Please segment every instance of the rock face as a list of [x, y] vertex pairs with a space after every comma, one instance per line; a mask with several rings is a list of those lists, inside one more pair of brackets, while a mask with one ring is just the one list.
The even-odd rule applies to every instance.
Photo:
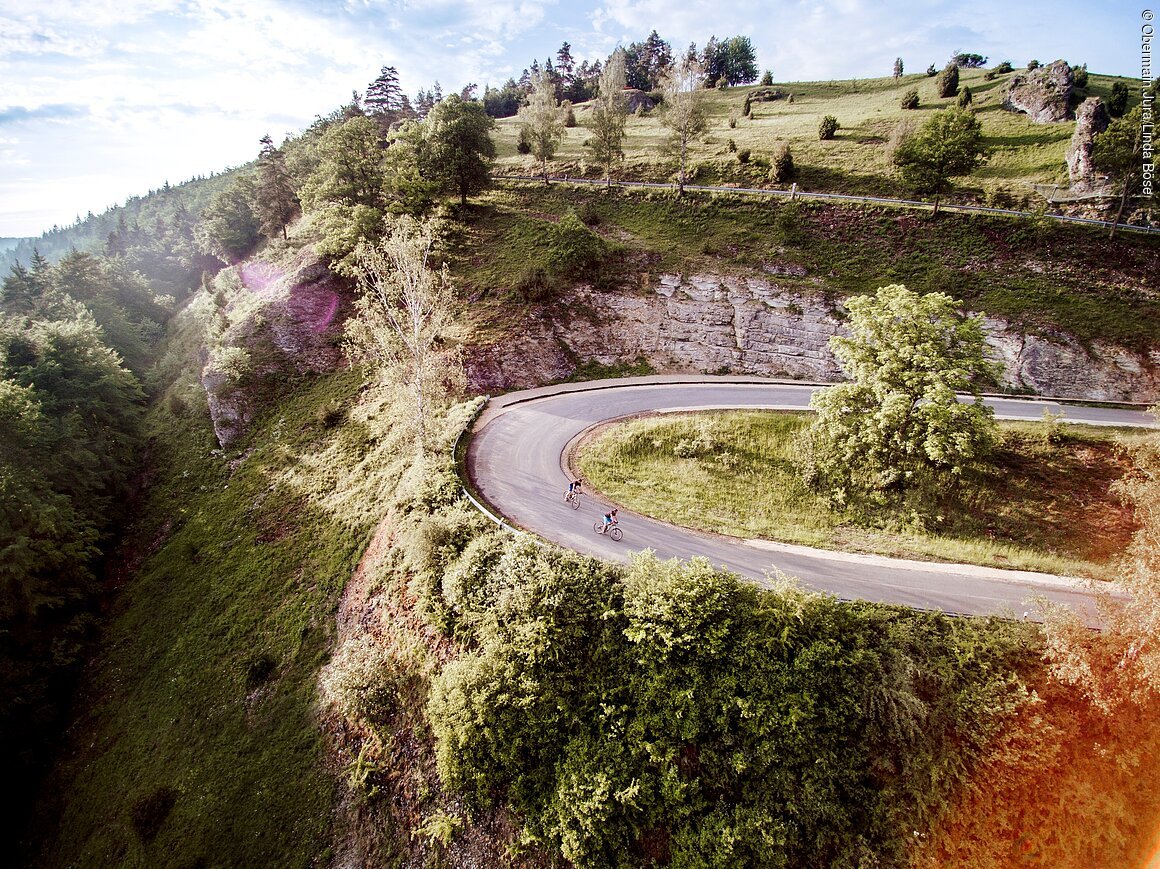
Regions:
[[[751, 374], [825, 382], [838, 381], [843, 375], [828, 347], [829, 337], [843, 332], [838, 311], [818, 292], [802, 288], [802, 280], [784, 284], [776, 280], [713, 275], [662, 275], [658, 285], [640, 294], [602, 293], [581, 286], [551, 309], [540, 309], [521, 325], [520, 333], [495, 346], [474, 350], [468, 361], [468, 381], [473, 388], [487, 392], [532, 386], [569, 377], [581, 360], [610, 365], [644, 359], [658, 371]], [[984, 322], [993, 355], [1005, 364], [1004, 384], [1011, 389], [1061, 397], [1152, 402], [1160, 399], [1160, 350], [1146, 357], [1113, 346], [1094, 346], [1092, 355], [1068, 335], [1025, 336], [997, 317]], [[765, 269], [776, 275], [777, 265]]]
[[1111, 118], [1101, 99], [1097, 97], [1088, 97], [1076, 112], [1076, 128], [1066, 155], [1070, 182], [1073, 190], [1077, 192], [1085, 192], [1091, 189], [1094, 178], [1094, 169], [1092, 158], [1095, 136], [1105, 131], [1110, 124]]
[[247, 430], [258, 408], [257, 396], [276, 396], [287, 379], [300, 375], [325, 372], [335, 369], [341, 361], [340, 340], [349, 300], [330, 270], [307, 249], [285, 268], [262, 262], [249, 261], [220, 274], [217, 281], [228, 301], [223, 312], [229, 324], [220, 341], [220, 347], [208, 357], [201, 374], [218, 443], [227, 447]]
[[1070, 102], [1073, 86], [1073, 79], [1070, 67], [1066, 61], [1058, 60], [1029, 72], [1015, 75], [1010, 81], [1004, 93], [1002, 106], [1008, 110], [1024, 112], [1036, 123], [1057, 123], [1071, 119]]

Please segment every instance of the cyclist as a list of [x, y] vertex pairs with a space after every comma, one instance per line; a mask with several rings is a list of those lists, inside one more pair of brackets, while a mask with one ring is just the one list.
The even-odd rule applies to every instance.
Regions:
[[604, 514], [603, 526], [600, 533], [604, 534], [607, 533], [612, 526], [618, 524], [617, 513], [617, 509], [612, 509], [611, 512]]
[[568, 486], [567, 492], [564, 497], [565, 502], [570, 502], [574, 497], [582, 494], [582, 483], [580, 479], [577, 479], [570, 482]]

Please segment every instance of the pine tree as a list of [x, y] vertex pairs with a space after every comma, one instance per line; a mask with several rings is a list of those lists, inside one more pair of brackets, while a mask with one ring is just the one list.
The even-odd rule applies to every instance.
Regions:
[[275, 147], [269, 134], [262, 137], [257, 169], [257, 183], [255, 189], [255, 210], [261, 232], [271, 239], [280, 233], [286, 239], [286, 228], [298, 207], [298, 200], [281, 150]]
[[404, 111], [410, 105], [399, 84], [397, 68], [385, 65], [379, 75], [368, 87], [363, 100], [367, 113], [378, 120], [383, 127], [387, 127], [404, 117]]

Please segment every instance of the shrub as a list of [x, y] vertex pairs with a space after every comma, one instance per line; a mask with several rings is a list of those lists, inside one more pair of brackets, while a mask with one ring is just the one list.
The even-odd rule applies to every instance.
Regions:
[[973, 97], [972, 93], [969, 87], [964, 86], [959, 93], [957, 101], [957, 106], [965, 108], [971, 104]]
[[532, 148], [531, 143], [528, 138], [528, 133], [526, 128], [521, 128], [517, 142], [517, 152], [524, 155], [531, 153]]
[[774, 218], [774, 228], [777, 238], [782, 244], [795, 245], [801, 242], [804, 236], [801, 226], [801, 205], [796, 201], [792, 200], [781, 205]]
[[738, 122], [739, 116], [738, 110], [733, 109], [730, 114], [727, 122], [730, 129], [736, 128]]
[[1073, 66], [1071, 69], [1073, 77], [1073, 83], [1076, 88], [1082, 89], [1088, 87], [1088, 72], [1086, 63], [1080, 66]]
[[560, 106], [564, 115], [564, 126], [567, 128], [575, 128], [577, 125], [577, 121], [573, 106], [570, 100], [564, 100]]
[[1028, 62], [1026, 69], [1029, 71], [1032, 71], [1040, 67], [1040, 63], [1037, 59], [1033, 59]]
[[765, 86], [771, 86], [773, 83], [772, 72], [768, 69], [764, 71], [764, 72], [760, 80], [760, 85]]
[[919, 108], [919, 97], [917, 89], [911, 88], [904, 93], [900, 101], [901, 108], [905, 110], [911, 110]]
[[727, 140], [726, 148], [730, 153], [734, 153], [737, 151], [737, 147], [735, 141], [731, 138]]
[[375, 723], [383, 721], [397, 706], [399, 683], [396, 659], [384, 644], [367, 634], [360, 634], [344, 642], [324, 669], [319, 682], [323, 701], [352, 723], [366, 722]]
[[725, 91], [728, 86], [727, 80], [723, 78], [716, 82], [715, 86], [717, 90], [721, 91]]
[[1013, 70], [1013, 64], [1009, 61], [1005, 60], [996, 66], [993, 71], [997, 75], [1011, 73]]
[[953, 64], [948, 64], [938, 75], [936, 79], [936, 87], [939, 97], [944, 98], [955, 96], [958, 90], [959, 84], [959, 72], [958, 67]]
[[819, 124], [818, 133], [819, 140], [832, 140], [834, 136], [839, 128], [839, 123], [836, 117], [831, 115], [826, 115]]
[[515, 285], [515, 290], [523, 301], [533, 303], [544, 301], [551, 295], [552, 286], [546, 269], [540, 265], [526, 266], [517, 279]]
[[932, 63], [926, 70], [926, 77], [933, 77], [937, 75], [937, 70], [935, 64]]
[[746, 117], [751, 117], [752, 103], [751, 96], [747, 93], [743, 106], [742, 111], [742, 115]]
[[780, 142], [775, 145], [772, 159], [770, 177], [772, 181], [779, 183], [787, 181], [793, 176], [795, 170], [791, 151], [789, 145], [784, 142]]
[[749, 162], [751, 154], [750, 148], [742, 148], [737, 153], [737, 158], [740, 163], [744, 164]]
[[1111, 92], [1108, 104], [1108, 111], [1114, 117], [1121, 117], [1126, 111], [1129, 94], [1129, 89], [1125, 83], [1118, 81], [1112, 84]]

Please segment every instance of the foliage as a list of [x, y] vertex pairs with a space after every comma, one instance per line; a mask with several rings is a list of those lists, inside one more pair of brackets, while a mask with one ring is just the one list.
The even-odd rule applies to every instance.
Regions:
[[1027, 71], [1033, 71], [1040, 67], [1040, 62], [1036, 59], [1031, 59], [1026, 66]]
[[892, 77], [896, 79], [901, 78], [904, 72], [904, 65], [901, 57], [896, 57], [893, 66], [892, 73]]
[[203, 251], [217, 257], [224, 262], [234, 263], [249, 253], [258, 241], [260, 234], [259, 222], [253, 211], [254, 185], [249, 176], [241, 175], [234, 180], [230, 186], [216, 194], [204, 210], [196, 229], [196, 236]]
[[957, 65], [951, 63], [946, 66], [938, 75], [935, 82], [937, 95], [941, 98], [946, 98], [955, 96], [958, 90], [959, 84], [959, 70]]
[[566, 135], [552, 79], [545, 73], [539, 73], [532, 79], [532, 90], [527, 103], [520, 111], [521, 135], [530, 145], [530, 153], [540, 164], [544, 180], [548, 181], [547, 165], [554, 155], [557, 148]]
[[660, 37], [654, 28], [644, 41], [631, 43], [625, 51], [625, 63], [627, 86], [647, 92], [660, 88], [664, 79], [672, 68], [674, 61], [671, 45]]
[[679, 161], [678, 180], [678, 192], [683, 193], [687, 178], [686, 169], [690, 144], [708, 131], [708, 122], [703, 104], [701, 88], [704, 78], [700, 64], [687, 58], [674, 65], [664, 80], [664, 96], [662, 122], [670, 131], [669, 148], [677, 152]]
[[952, 57], [950, 63], [957, 67], [972, 69], [981, 68], [987, 63], [988, 57], [975, 53], [955, 52]]
[[378, 126], [373, 120], [360, 114], [341, 123], [329, 127], [317, 143], [317, 166], [303, 185], [300, 196], [305, 207], [314, 211], [329, 202], [351, 208], [359, 206], [381, 210], [383, 203], [384, 176]]
[[699, 59], [705, 75], [705, 83], [707, 87], [714, 87], [720, 84], [731, 86], [753, 82], [758, 78], [758, 69], [756, 61], [756, 52], [748, 36], [736, 36], [719, 41], [715, 36], [711, 36], [706, 45]]
[[591, 113], [589, 142], [595, 161], [604, 167], [606, 180], [610, 186], [612, 167], [623, 159], [623, 144], [628, 112], [624, 91], [626, 84], [624, 51], [618, 48], [609, 58], [603, 69], [598, 94], [594, 101]]
[[364, 104], [368, 115], [377, 121], [382, 129], [386, 130], [393, 124], [408, 117], [412, 112], [410, 103], [400, 86], [397, 69], [392, 66], [384, 66], [374, 81], [367, 87], [364, 99]]
[[971, 89], [965, 86], [960, 89], [956, 103], [961, 108], [965, 108], [971, 104], [973, 99], [973, 95]]
[[[685, 565], [639, 554], [627, 572], [515, 540], [485, 570], [492, 592], [468, 623], [478, 649], [447, 665], [434, 682], [428, 708], [441, 776], [485, 802], [501, 794], [527, 818], [526, 836], [550, 845], [578, 867], [614, 866], [641, 849], [675, 865], [810, 865], [852, 862], [868, 852], [899, 861], [916, 829], [954, 788], [986, 737], [1026, 699], [1011, 670], [1021, 658], [1017, 648], [998, 641], [1002, 628], [870, 607], [845, 605], [787, 588], [764, 594], [699, 560]], [[971, 662], [956, 657], [956, 649], [972, 648]]]
[[361, 297], [356, 301], [356, 315], [346, 322], [346, 346], [352, 358], [377, 363], [382, 375], [399, 379], [410, 397], [411, 429], [418, 454], [423, 455], [430, 445], [432, 417], [451, 390], [458, 388], [463, 375], [456, 351], [445, 344], [451, 320], [454, 290], [445, 265], [437, 271], [429, 265], [437, 227], [431, 222], [422, 223], [403, 215], [390, 223], [390, 232], [376, 246], [362, 242], [355, 253]]
[[1013, 64], [1009, 61], [1004, 60], [993, 69], [994, 74], [1000, 75], [1010, 73], [1013, 71]]
[[794, 164], [791, 150], [788, 144], [784, 142], [780, 142], [775, 145], [771, 159], [770, 179], [777, 183], [783, 183], [791, 179], [794, 174]]
[[[910, 490], [951, 486], [986, 457], [996, 439], [992, 411], [981, 403], [980, 382], [995, 375], [994, 367], [986, 358], [981, 318], [961, 316], [958, 303], [942, 293], [915, 294], [898, 284], [880, 288], [875, 295], [848, 299], [850, 337], [834, 336], [829, 344], [851, 382], [837, 385], [816, 394], [810, 402], [818, 417], [803, 438], [802, 475], [808, 484], [839, 504], [884, 503]], [[969, 392], [975, 397], [972, 403], [959, 402], [956, 392]]]
[[927, 69], [925, 73], [927, 77], [935, 77], [938, 72], [936, 67], [933, 62]]
[[919, 108], [919, 96], [916, 88], [910, 88], [902, 96], [900, 102], [900, 107], [905, 110], [913, 110]]
[[424, 121], [431, 147], [431, 163], [434, 168], [434, 174], [459, 195], [461, 204], [466, 205], [468, 196], [483, 191], [490, 183], [490, 166], [496, 152], [490, 133], [495, 127], [495, 121], [488, 116], [479, 102], [464, 100], [457, 94], [452, 94], [435, 105]]
[[274, 146], [270, 136], [266, 135], [260, 141], [262, 147], [259, 154], [254, 191], [254, 211], [261, 233], [271, 238], [280, 235], [286, 239], [286, 227], [298, 208], [298, 201], [282, 150]]
[[904, 140], [894, 152], [893, 161], [906, 183], [918, 192], [935, 195], [935, 214], [937, 215], [939, 195], [952, 189], [950, 177], [971, 174], [986, 158], [986, 151], [983, 145], [981, 123], [970, 110], [953, 107], [934, 113], [915, 134]]
[[763, 73], [759, 83], [762, 86], [772, 86], [773, 82], [772, 71], [767, 69]]
[[1118, 81], [1113, 83], [1109, 100], [1108, 101], [1108, 110], [1112, 117], [1119, 117], [1123, 116], [1126, 110], [1129, 96], [1129, 88], [1123, 81]]
[[1130, 195], [1136, 191], [1144, 177], [1144, 125], [1143, 106], [1139, 105], [1125, 115], [1113, 121], [1105, 131], [1096, 135], [1092, 155], [1095, 166], [1119, 183], [1121, 195], [1116, 219], [1110, 231], [1110, 236], [1115, 234], [1115, 226], [1122, 218]]
[[1089, 80], [1089, 75], [1086, 62], [1085, 64], [1072, 66], [1071, 69], [1074, 86], [1079, 89], [1083, 89], [1087, 88]]
[[836, 117], [832, 115], [826, 115], [819, 124], [818, 131], [818, 138], [823, 141], [832, 140], [839, 128], [839, 123]]

